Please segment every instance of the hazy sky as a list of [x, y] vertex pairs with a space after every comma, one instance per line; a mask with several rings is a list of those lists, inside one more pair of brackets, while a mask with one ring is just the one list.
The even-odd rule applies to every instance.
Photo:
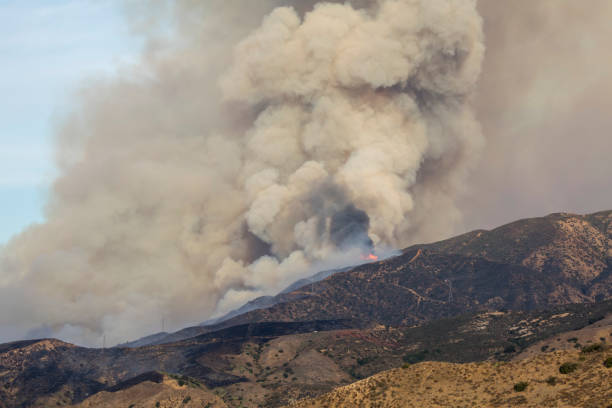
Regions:
[[136, 38], [130, 36], [118, 0], [0, 0], [0, 244], [32, 222], [41, 220], [46, 188], [53, 176], [52, 144], [53, 122], [83, 79], [112, 73], [121, 62], [130, 60], [137, 53], [139, 46]]
[[612, 209], [612, 86], [612, 48], [609, 43], [612, 36], [612, 2], [608, 0], [592, 0], [588, 2], [560, 2], [556, 0], [514, 0], [510, 2], [480, 0], [479, 9], [484, 19], [485, 41], [487, 48], [483, 69], [475, 99], [476, 111], [486, 139], [485, 151], [467, 184], [468, 192], [460, 204], [467, 228], [490, 228], [521, 218], [541, 216], [554, 212], [587, 213]]

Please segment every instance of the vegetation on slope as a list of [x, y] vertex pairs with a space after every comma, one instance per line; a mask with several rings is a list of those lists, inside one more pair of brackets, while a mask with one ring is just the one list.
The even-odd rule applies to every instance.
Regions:
[[[610, 351], [608, 346], [606, 351], [585, 354], [577, 351], [546, 353], [526, 359], [509, 362], [486, 362], [466, 364], [456, 364], [437, 362], [427, 362], [384, 372], [369, 378], [333, 391], [320, 397], [290, 404], [294, 408], [337, 408], [353, 406], [366, 408], [380, 407], [397, 408], [410, 406], [419, 407], [555, 407], [560, 406], [583, 407], [608, 407], [612, 402], [611, 370], [603, 365]], [[568, 360], [577, 366], [571, 373], [560, 374], [559, 369]]]

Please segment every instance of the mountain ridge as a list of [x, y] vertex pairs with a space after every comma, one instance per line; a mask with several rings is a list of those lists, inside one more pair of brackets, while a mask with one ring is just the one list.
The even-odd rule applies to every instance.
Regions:
[[[585, 215], [555, 213], [542, 217], [521, 219], [490, 230], [476, 230], [434, 243], [413, 245], [401, 251], [400, 255], [378, 262], [359, 265], [341, 270], [320, 281], [312, 283], [308, 291], [283, 292], [269, 300], [270, 306], [253, 309], [213, 325], [189, 327], [162, 337], [149, 344], [177, 341], [232, 325], [263, 321], [286, 321], [318, 319], [361, 319], [367, 324], [380, 323], [394, 325], [418, 324], [434, 317], [447, 316], [459, 313], [507, 308], [536, 308], [559, 304], [601, 301], [612, 296], [612, 210]], [[381, 294], [377, 299], [385, 299], [391, 294], [398, 303], [401, 297], [409, 304], [406, 316], [398, 316], [393, 311], [396, 305], [367, 304], [367, 294], [373, 290]], [[348, 281], [366, 283], [368, 276], [380, 277], [403, 266], [405, 270], [395, 274], [394, 281], [384, 287], [366, 284], [361, 288], [341, 281], [349, 275]], [[347, 298], [351, 306], [362, 306], [364, 313], [353, 313], [346, 308]], [[405, 274], [418, 274], [418, 279], [406, 279]], [[481, 287], [488, 285], [490, 290], [487, 298]], [[451, 289], [454, 303], [447, 302]], [[500, 297], [505, 288], [515, 288]], [[419, 279], [431, 285], [419, 285]], [[368, 319], [373, 314], [378, 314], [377, 319]], [[381, 316], [381, 311], [387, 311], [387, 316]]]
[[[505, 308], [530, 309], [562, 304], [599, 301], [612, 297], [612, 210], [583, 216], [563, 213], [558, 213], [539, 218], [520, 220], [489, 231], [475, 231], [436, 243], [412, 246], [402, 251], [402, 255], [381, 262], [359, 266], [348, 271], [336, 274], [314, 285], [314, 295], [248, 313], [229, 320], [230, 324], [248, 321], [278, 321], [299, 320], [306, 317], [367, 319], [369, 313], [377, 316], [376, 322], [386, 324], [417, 324], [435, 316], [446, 316], [454, 313]], [[398, 316], [395, 306], [401, 304], [405, 316]], [[452, 302], [448, 301], [451, 281], [453, 291]], [[378, 294], [369, 302], [367, 294]], [[362, 308], [364, 313], [355, 312]], [[391, 297], [395, 302], [387, 302]]]

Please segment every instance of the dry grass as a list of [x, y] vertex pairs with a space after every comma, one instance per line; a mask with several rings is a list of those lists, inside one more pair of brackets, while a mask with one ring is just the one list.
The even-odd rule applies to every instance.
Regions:
[[[426, 362], [414, 365], [407, 368], [390, 370], [350, 385], [339, 388], [318, 398], [303, 401], [290, 405], [295, 408], [376, 407], [513, 407], [608, 407], [612, 402], [612, 369], [604, 367], [604, 361], [612, 352], [608, 346], [607, 351], [584, 354], [577, 351], [565, 351], [542, 354], [525, 359], [506, 363], [492, 362], [461, 364]], [[566, 362], [578, 362], [577, 370], [567, 375], [560, 374], [559, 367]], [[515, 384], [528, 383], [523, 391], [515, 391]]]
[[166, 377], [162, 383], [155, 383], [147, 381], [117, 392], [101, 392], [87, 399], [80, 404], [75, 406], [81, 408], [114, 408], [118, 407], [147, 408], [205, 407], [210, 408], [224, 408], [228, 406], [211, 391], [203, 387], [193, 387], [186, 385], [182, 385], [174, 378]]

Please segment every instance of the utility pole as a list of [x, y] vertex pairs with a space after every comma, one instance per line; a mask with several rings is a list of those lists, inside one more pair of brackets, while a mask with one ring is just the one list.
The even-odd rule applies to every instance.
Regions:
[[103, 347], [101, 348], [105, 349], [106, 347], [106, 336], [104, 333], [103, 338]]
[[165, 332], [165, 320], [162, 316], [161, 325], [161, 331], [164, 332]]
[[448, 279], [445, 280], [449, 288], [448, 298], [448, 302], [449, 304], [453, 301], [452, 286], [452, 282]]

